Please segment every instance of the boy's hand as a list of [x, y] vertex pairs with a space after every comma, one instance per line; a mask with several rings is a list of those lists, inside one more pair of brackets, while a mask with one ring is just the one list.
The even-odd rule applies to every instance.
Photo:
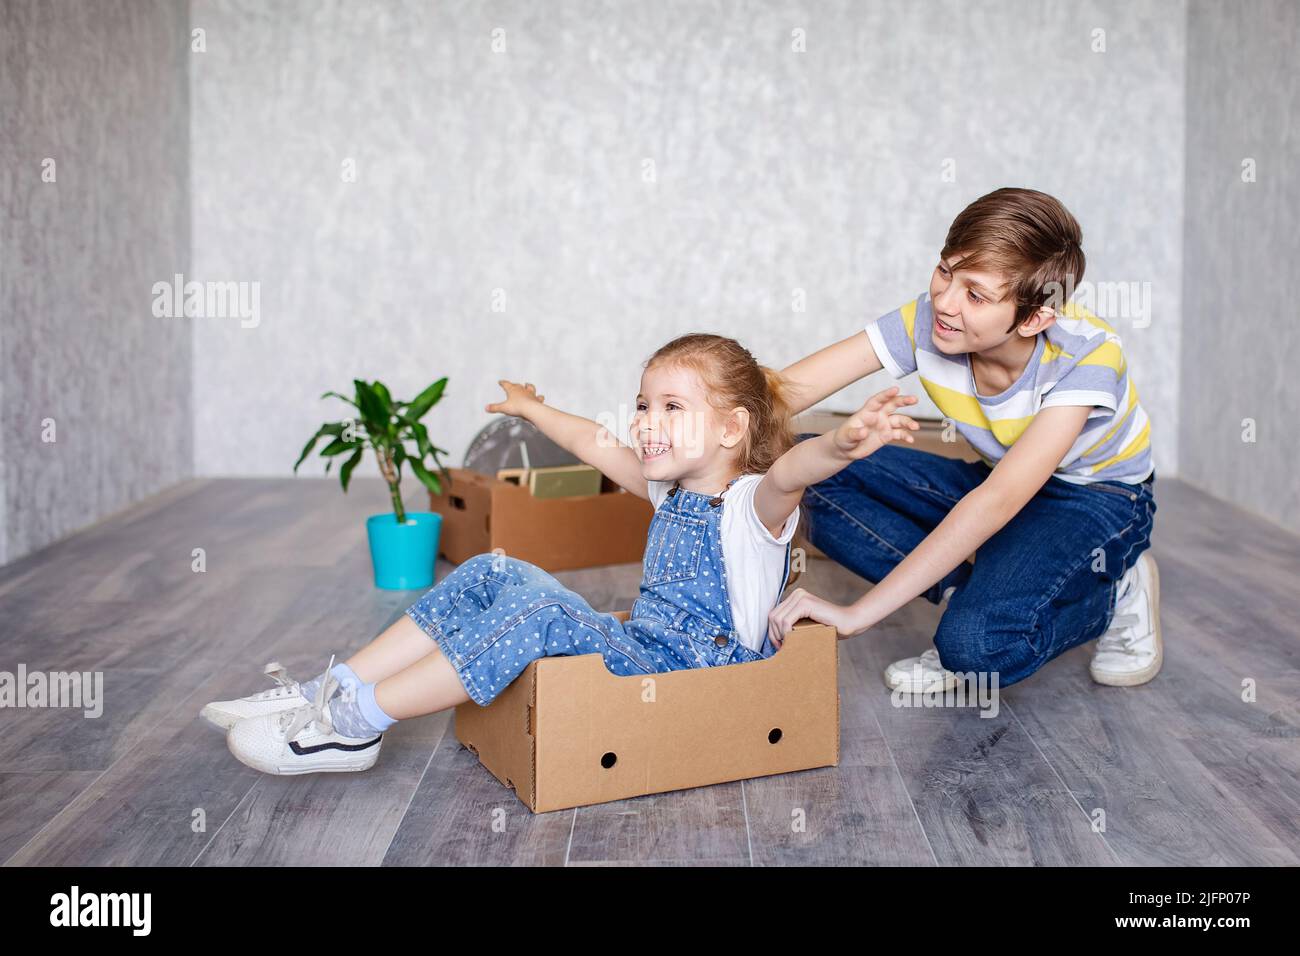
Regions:
[[867, 624], [862, 621], [854, 605], [841, 606], [814, 595], [802, 588], [796, 588], [769, 613], [768, 634], [773, 645], [779, 650], [787, 636], [798, 621], [806, 617], [820, 623], [834, 627], [840, 640], [847, 639], [865, 628]]
[[837, 453], [850, 461], [864, 458], [889, 441], [915, 442], [910, 433], [918, 429], [920, 425], [908, 416], [895, 412], [898, 408], [916, 403], [918, 399], [914, 396], [898, 394], [898, 386], [891, 387], [871, 397], [862, 408], [837, 428], [834, 434], [834, 446]]
[[489, 412], [499, 412], [503, 414], [526, 418], [530, 409], [544, 402], [544, 396], [538, 395], [532, 383], [521, 384], [505, 380], [498, 380], [507, 395], [503, 401], [488, 404], [485, 410]]

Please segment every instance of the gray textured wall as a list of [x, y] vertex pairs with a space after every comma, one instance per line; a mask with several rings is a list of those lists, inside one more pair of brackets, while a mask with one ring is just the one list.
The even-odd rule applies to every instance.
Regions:
[[[1294, 60], [1300, 44], [1300, 6], [1292, 0], [1258, 0], [1244, 17], [1240, 8], [1195, 0], [1189, 14], [1187, 221], [1186, 227], [1185, 330], [1182, 353], [1181, 474], [1203, 488], [1300, 531], [1300, 481], [1297, 477], [1296, 439], [1300, 408], [1300, 333], [1294, 301], [1295, 262], [1300, 255], [1300, 180], [1300, 75]], [[1243, 160], [1255, 160], [1255, 182], [1243, 182]], [[1245, 418], [1255, 422], [1255, 442], [1243, 441]]]
[[[407, 396], [443, 374], [452, 378], [446, 399], [427, 419], [435, 439], [459, 460], [505, 377], [534, 381], [556, 405], [591, 417], [633, 402], [642, 360], [673, 335], [696, 328], [734, 335], [777, 368], [843, 336], [925, 289], [948, 223], [966, 202], [999, 185], [1029, 185], [1058, 195], [1083, 222], [1089, 280], [1149, 283], [1154, 303], [1149, 328], [1118, 317], [1142, 396], [1153, 418], [1157, 466], [1167, 474], [1177, 461], [1186, 8], [1183, 2], [837, 2], [827, 3], [407, 2], [194, 0], [192, 23], [206, 30], [207, 52], [192, 58], [193, 270], [200, 280], [260, 283], [259, 324], [245, 329], [233, 315], [196, 323], [194, 357], [196, 468], [199, 474], [286, 474], [307, 435], [344, 406], [317, 400], [324, 389], [348, 389], [353, 376], [380, 377]], [[881, 383], [858, 383], [826, 404], [849, 409]], [[806, 53], [792, 51], [793, 30], [806, 31]], [[794, 289], [806, 290], [807, 311], [792, 311]], [[1094, 30], [1105, 30], [1106, 52], [1093, 52]], [[946, 158], [955, 160], [956, 182], [942, 181]], [[343, 181], [346, 160], [356, 161], [356, 182]], [[493, 30], [504, 31], [504, 52], [493, 52]], [[505, 312], [493, 311], [494, 289], [504, 294]]]
[[[168, 0], [0, 0], [0, 501], [0, 563], [14, 559], [192, 474], [190, 331], [184, 321], [153, 318], [151, 284], [189, 267], [187, 4]], [[53, 158], [56, 182], [42, 182], [42, 162]], [[55, 421], [54, 443], [42, 442], [42, 421]]]

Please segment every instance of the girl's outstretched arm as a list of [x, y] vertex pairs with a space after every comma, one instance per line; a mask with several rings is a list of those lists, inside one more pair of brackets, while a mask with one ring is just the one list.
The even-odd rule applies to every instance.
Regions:
[[570, 414], [544, 404], [544, 396], [538, 395], [532, 383], [521, 384], [505, 380], [498, 380], [506, 393], [505, 400], [485, 406], [487, 411], [517, 416], [528, 420], [550, 439], [583, 462], [594, 467], [629, 492], [645, 499], [649, 498], [648, 484], [641, 472], [641, 466], [634, 449], [621, 443], [612, 433], [595, 421]]
[[761, 521], [770, 528], [780, 528], [798, 505], [807, 487], [833, 475], [853, 461], [864, 458], [888, 442], [905, 440], [914, 443], [910, 433], [920, 426], [907, 415], [897, 413], [897, 408], [917, 403], [916, 396], [900, 395], [898, 386], [892, 386], [870, 398], [862, 408], [851, 416], [834, 431], [798, 443], [776, 461], [755, 490], [755, 509]]

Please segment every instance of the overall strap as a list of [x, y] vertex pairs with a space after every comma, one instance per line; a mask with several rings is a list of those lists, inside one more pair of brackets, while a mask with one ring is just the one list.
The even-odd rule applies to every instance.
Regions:
[[[714, 507], [722, 506], [723, 500], [723, 496], [730, 488], [741, 476], [736, 476], [728, 482], [726, 488], [720, 493], [709, 500], [709, 504]], [[680, 481], [675, 481], [673, 486], [668, 492], [666, 496], [670, 498], [674, 497], [680, 486]]]

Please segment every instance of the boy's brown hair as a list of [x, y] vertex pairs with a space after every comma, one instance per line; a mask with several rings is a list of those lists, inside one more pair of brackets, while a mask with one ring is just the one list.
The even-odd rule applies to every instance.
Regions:
[[1065, 304], [1065, 295], [1082, 281], [1086, 262], [1082, 247], [1082, 231], [1076, 219], [1057, 199], [1045, 193], [1027, 188], [1004, 187], [980, 197], [960, 212], [949, 228], [940, 257], [965, 256], [955, 270], [1002, 272], [1008, 277], [1007, 298], [1016, 304], [1015, 317], [1009, 331], [1013, 331], [1041, 307], [1049, 304], [1059, 311]]
[[769, 470], [776, 460], [795, 444], [787, 385], [779, 372], [759, 364], [750, 352], [733, 339], [713, 334], [690, 333], [674, 339], [657, 350], [645, 364], [646, 369], [661, 364], [687, 368], [697, 373], [711, 405], [724, 415], [737, 406], [749, 411], [749, 427], [738, 448], [737, 466], [743, 474], [762, 474]]

